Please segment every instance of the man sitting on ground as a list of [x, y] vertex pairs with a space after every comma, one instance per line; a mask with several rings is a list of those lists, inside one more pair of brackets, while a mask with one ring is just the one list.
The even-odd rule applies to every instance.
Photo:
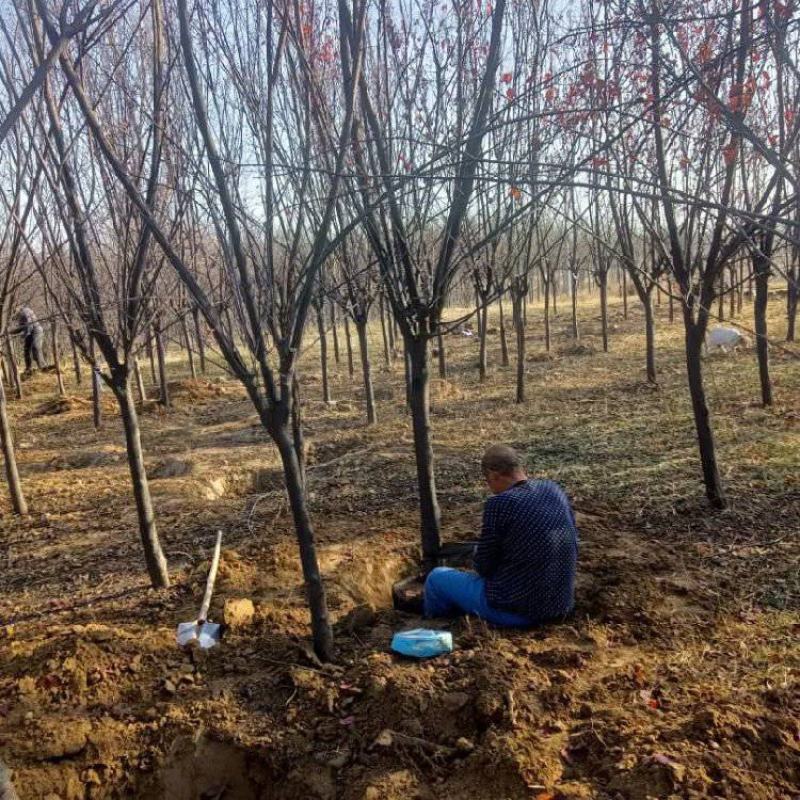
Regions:
[[444, 567], [436, 568], [428, 575], [424, 588], [425, 615], [429, 617], [453, 616], [463, 613], [476, 615], [495, 625], [507, 627], [525, 627], [563, 618], [573, 610], [578, 538], [574, 515], [567, 496], [558, 484], [549, 480], [529, 480], [521, 456], [511, 448], [503, 445], [493, 445], [486, 450], [481, 463], [483, 474], [494, 496], [485, 503], [482, 532], [473, 558], [477, 574]]

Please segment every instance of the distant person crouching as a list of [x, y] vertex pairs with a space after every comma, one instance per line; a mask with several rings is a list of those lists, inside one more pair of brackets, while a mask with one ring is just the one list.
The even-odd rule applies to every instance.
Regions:
[[17, 314], [17, 327], [9, 332], [13, 335], [20, 334], [23, 340], [24, 347], [25, 373], [31, 373], [34, 359], [39, 369], [44, 369], [42, 353], [43, 329], [32, 309], [28, 307], [21, 307]]
[[425, 617], [440, 617], [471, 614], [502, 627], [526, 627], [563, 618], [573, 610], [578, 546], [578, 533], [572, 508], [562, 488], [554, 481], [528, 479], [520, 456], [510, 447], [495, 444], [486, 450], [482, 460], [482, 472], [494, 496], [485, 503], [482, 532], [474, 554], [474, 566], [477, 574], [444, 567], [434, 569], [427, 577], [424, 588]]

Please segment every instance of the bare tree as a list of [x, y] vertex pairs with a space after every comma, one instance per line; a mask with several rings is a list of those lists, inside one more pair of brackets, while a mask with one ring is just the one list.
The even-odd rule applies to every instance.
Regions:
[[[51, 269], [45, 273], [44, 264], [38, 265], [44, 279], [56, 279], [63, 289], [50, 295], [69, 294], [72, 307], [84, 323], [87, 339], [79, 329], [71, 333], [94, 370], [95, 426], [99, 425], [99, 376], [107, 383], [117, 401], [123, 425], [129, 468], [147, 570], [153, 587], [169, 586], [169, 575], [159, 538], [145, 467], [138, 416], [130, 385], [136, 342], [147, 321], [147, 297], [155, 277], [148, 270], [151, 246], [150, 227], [141, 223], [135, 207], [90, 151], [80, 147], [62, 93], [58, 99], [48, 77], [43, 84], [46, 117], [39, 119], [39, 155], [46, 168], [52, 200], [49, 207], [42, 205], [37, 222], [51, 249]], [[119, 138], [115, 146], [128, 154], [130, 172], [144, 175], [144, 192], [148, 209], [154, 214], [158, 198], [164, 130], [165, 45], [163, 33], [163, 10], [160, 0], [150, 3], [151, 34], [149, 46], [129, 50], [124, 65], [117, 64], [115, 89], [130, 92], [147, 76], [151, 82], [151, 95], [145, 118], [127, 126], [113, 125]], [[34, 57], [41, 62], [45, 51], [38, 18], [33, 16], [32, 29]], [[128, 30], [120, 20], [115, 27], [118, 35], [143, 44], [137, 17]], [[88, 209], [99, 200], [109, 216], [110, 230], [103, 229]], [[52, 42], [58, 38], [45, 12], [42, 17]], [[98, 352], [107, 368], [103, 372]], [[84, 69], [87, 81], [92, 71]], [[147, 140], [140, 135], [147, 129]], [[82, 52], [77, 59], [89, 57]]]
[[[409, 371], [409, 393], [420, 504], [422, 551], [427, 560], [433, 559], [440, 548], [440, 511], [436, 490], [430, 415], [429, 341], [438, 334], [443, 309], [460, 264], [455, 257], [473, 193], [501, 55], [505, 0], [499, 0], [492, 9], [485, 62], [474, 55], [487, 35], [486, 20], [468, 4], [460, 2], [453, 21], [456, 44], [450, 50], [446, 66], [438, 62], [436, 38], [421, 37], [418, 49], [413, 38], [401, 36], [393, 11], [404, 14], [403, 3], [382, 5], [379, 18], [380, 36], [372, 69], [383, 78], [377, 89], [362, 72], [359, 84], [359, 120], [353, 136], [355, 166], [365, 229], [385, 283], [388, 298], [404, 341]], [[417, 94], [422, 88], [432, 101], [426, 120], [428, 145], [412, 132], [421, 122], [416, 112]], [[436, 168], [445, 156], [456, 164], [445, 180], [418, 180], [426, 169]], [[440, 27], [446, 22], [437, 20], [430, 8], [416, 8], [419, 26]], [[408, 132], [408, 149], [400, 153], [389, 132], [394, 130]], [[469, 86], [468, 58], [474, 57], [474, 84]], [[430, 256], [430, 238], [436, 224], [437, 248]], [[450, 118], [447, 92], [452, 92], [454, 119]], [[455, 75], [452, 83], [444, 83], [448, 68]], [[389, 62], [404, 64], [404, 68], [389, 70]], [[398, 163], [407, 177], [395, 177]], [[446, 137], [447, 143], [443, 148], [438, 139]]]

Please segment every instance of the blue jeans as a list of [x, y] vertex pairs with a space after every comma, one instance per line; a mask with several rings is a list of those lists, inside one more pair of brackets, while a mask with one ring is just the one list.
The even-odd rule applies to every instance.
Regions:
[[485, 580], [476, 574], [446, 567], [440, 567], [432, 570], [427, 577], [424, 587], [424, 611], [426, 617], [441, 617], [456, 616], [463, 613], [477, 616], [494, 625], [505, 627], [528, 627], [533, 624], [529, 619], [515, 613], [492, 608], [487, 601], [485, 587]]

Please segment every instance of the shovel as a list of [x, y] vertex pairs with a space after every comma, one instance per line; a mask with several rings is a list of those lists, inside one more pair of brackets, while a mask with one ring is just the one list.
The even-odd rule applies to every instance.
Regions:
[[210, 649], [219, 642], [221, 634], [221, 625], [210, 622], [207, 619], [215, 583], [220, 557], [222, 536], [222, 532], [218, 530], [214, 552], [207, 580], [205, 592], [197, 620], [178, 624], [176, 638], [179, 645], [184, 646], [195, 643], [202, 649]]

